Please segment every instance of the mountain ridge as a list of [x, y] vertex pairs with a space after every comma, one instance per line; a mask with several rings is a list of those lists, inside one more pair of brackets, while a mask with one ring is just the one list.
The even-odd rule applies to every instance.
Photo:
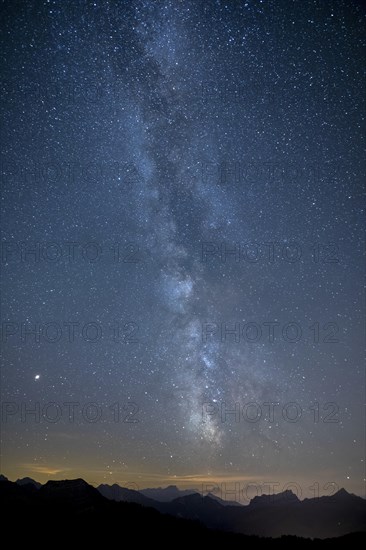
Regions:
[[[301, 500], [290, 490], [271, 495], [263, 495], [254, 497], [247, 506], [241, 506], [236, 503], [231, 503], [209, 494], [204, 496], [199, 493], [184, 494], [175, 499], [163, 502], [152, 499], [136, 490], [121, 487], [117, 484], [101, 484], [96, 488], [81, 479], [55, 481], [49, 480], [37, 490], [34, 479], [26, 478], [12, 482], [1, 476], [0, 488], [8, 487], [14, 498], [26, 503], [35, 498], [35, 506], [41, 506], [46, 501], [57, 507], [67, 506], [73, 510], [78, 510], [84, 513], [107, 505], [105, 501], [141, 506], [172, 516], [200, 522], [208, 528], [243, 534], [276, 538], [286, 535], [325, 539], [334, 536], [341, 536], [352, 532], [366, 530], [366, 501], [360, 497], [349, 493], [342, 488], [333, 495]], [[182, 494], [177, 487], [169, 486], [168, 494]]]

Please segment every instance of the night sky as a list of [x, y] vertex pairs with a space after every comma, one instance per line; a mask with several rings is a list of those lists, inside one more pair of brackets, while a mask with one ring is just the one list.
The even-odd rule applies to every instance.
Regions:
[[2, 130], [1, 342], [2, 348], [2, 473], [13, 479], [27, 475], [40, 480], [82, 477], [91, 483], [114, 482], [139, 488], [175, 484], [182, 488], [224, 483], [228, 486], [275, 483], [277, 492], [290, 482], [301, 488], [301, 498], [314, 496], [314, 487], [329, 495], [338, 486], [363, 496], [365, 489], [363, 234], [363, 186], [365, 170], [363, 77], [366, 9], [357, 1], [119, 1], [5, 1], [1, 2]]

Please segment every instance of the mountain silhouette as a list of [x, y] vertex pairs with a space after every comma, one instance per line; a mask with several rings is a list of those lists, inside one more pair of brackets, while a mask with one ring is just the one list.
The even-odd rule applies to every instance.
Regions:
[[25, 485], [29, 484], [34, 486], [37, 490], [38, 489], [42, 487], [42, 484], [28, 477], [23, 477], [25, 478], [17, 479], [16, 482], [19, 485]]
[[171, 485], [165, 488], [149, 488], [138, 491], [143, 495], [151, 499], [161, 502], [170, 502], [177, 498], [190, 495], [196, 492], [192, 490], [179, 490], [175, 485]]
[[[3, 505], [3, 524], [6, 528], [16, 520], [25, 532], [44, 522], [62, 538], [65, 533], [62, 526], [71, 534], [74, 530], [84, 543], [88, 540], [105, 542], [106, 533], [115, 530], [119, 526], [132, 532], [137, 526], [136, 537], [138, 542], [141, 529], [147, 533], [151, 541], [161, 542], [163, 536], [169, 548], [178, 536], [181, 542], [192, 543], [197, 536], [204, 537], [205, 543], [215, 543], [258, 544], [258, 536], [267, 538], [261, 542], [271, 546], [274, 538], [281, 543], [286, 542], [304, 547], [330, 544], [332, 537], [342, 537], [345, 544], [360, 544], [365, 537], [366, 524], [365, 520], [366, 504], [364, 499], [341, 490], [332, 496], [300, 500], [293, 494], [279, 494], [272, 498], [255, 497], [248, 506], [224, 506], [216, 499], [208, 495], [204, 497], [197, 493], [181, 497], [169, 502], [158, 502], [130, 489], [105, 485], [96, 489], [81, 479], [57, 481], [49, 481], [38, 489], [31, 483], [19, 484], [1, 478], [0, 489], [0, 499]], [[101, 493], [100, 488], [111, 496], [118, 494], [130, 498], [145, 498], [141, 503], [121, 502], [106, 498]], [[299, 536], [318, 539], [312, 542]]]
[[66, 506], [71, 509], [75, 509], [79, 511], [83, 511], [91, 509], [96, 509], [102, 503], [103, 497], [97, 490], [82, 479], [79, 478], [74, 480], [49, 481], [38, 490], [37, 493], [42, 499], [59, 506]]
[[212, 499], [217, 501], [218, 502], [223, 506], [241, 506], [243, 505], [235, 501], [225, 500], [211, 493], [207, 493], [209, 494], [205, 495]]
[[111, 500], [128, 502], [140, 504], [146, 506], [154, 506], [155, 501], [145, 496], [138, 491], [122, 487], [117, 484], [110, 485], [106, 484], [102, 484], [97, 487], [98, 491], [106, 498]]
[[254, 535], [270, 537], [279, 537], [283, 535], [293, 535], [305, 537], [324, 538], [343, 535], [352, 532], [366, 529], [366, 502], [360, 497], [350, 494], [343, 490], [334, 495], [300, 501], [291, 491], [274, 495], [264, 495], [253, 499], [248, 506], [223, 506], [217, 501], [208, 496], [203, 498], [195, 495], [178, 499], [169, 504], [164, 511], [168, 513], [189, 519], [198, 519], [211, 528], [217, 528], [249, 535]]
[[130, 502], [137, 502], [143, 505], [152, 507], [161, 512], [182, 518], [199, 521], [211, 529], [216, 528], [244, 534], [271, 537], [279, 537], [283, 535], [324, 538], [338, 536], [357, 531], [363, 531], [366, 527], [366, 504], [365, 500], [342, 489], [332, 496], [326, 496], [315, 498], [300, 500], [292, 491], [288, 490], [281, 493], [257, 496], [253, 498], [247, 506], [240, 506], [237, 502], [231, 503], [210, 494], [203, 496], [198, 493], [182, 496], [171, 501], [160, 502], [146, 497], [140, 492], [121, 488], [116, 484], [113, 488], [114, 497], [110, 497], [110, 489], [101, 493], [108, 498]]
[[290, 490], [286, 490], [286, 491], [279, 493], [267, 495], [267, 494], [256, 496], [250, 501], [249, 506], [253, 507], [262, 506], [266, 506], [274, 504], [285, 503], [290, 503], [294, 504], [300, 502], [297, 496]]

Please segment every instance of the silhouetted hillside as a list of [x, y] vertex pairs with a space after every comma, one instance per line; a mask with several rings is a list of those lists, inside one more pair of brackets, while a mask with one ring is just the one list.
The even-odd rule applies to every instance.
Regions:
[[16, 480], [16, 482], [19, 485], [25, 485], [29, 484], [34, 486], [37, 490], [38, 489], [42, 487], [42, 484], [36, 481], [31, 478], [27, 477], [24, 478], [23, 478]]
[[117, 501], [122, 501], [140, 504], [146, 506], [153, 506], [157, 503], [150, 498], [145, 496], [138, 491], [122, 487], [117, 484], [110, 485], [106, 484], [102, 484], [97, 487], [98, 491], [106, 498]]
[[209, 493], [205, 496], [207, 496], [211, 499], [215, 500], [221, 504], [223, 506], [241, 506], [243, 505], [235, 501], [226, 500], [219, 497], [211, 493]]
[[[60, 481], [49, 481], [38, 490], [31, 484], [20, 485], [3, 479], [0, 484], [0, 499], [3, 506], [3, 531], [10, 533], [14, 522], [20, 525], [16, 537], [17, 542], [28, 541], [30, 532], [34, 538], [42, 534], [42, 525], [47, 525], [47, 531], [55, 533], [57, 542], [74, 543], [106, 543], [109, 536], [121, 537], [121, 544], [125, 543], [124, 533], [128, 535], [132, 542], [142, 543], [146, 536], [151, 543], [155, 543], [162, 547], [172, 548], [176, 539], [185, 544], [201, 541], [207, 544], [225, 544], [232, 543], [240, 545], [260, 543], [258, 537], [220, 531], [218, 527], [227, 528], [231, 516], [231, 528], [242, 529], [240, 522], [259, 521], [258, 517], [245, 517], [238, 513], [246, 510], [255, 515], [268, 508], [265, 518], [271, 527], [261, 526], [273, 530], [274, 522], [270, 521], [270, 510], [279, 518], [278, 510], [272, 506], [257, 506], [237, 507], [223, 506], [216, 500], [196, 494], [177, 499], [171, 503], [155, 503], [161, 507], [171, 507], [171, 511], [176, 517], [160, 513], [155, 509], [137, 504], [110, 500], [102, 496], [99, 491], [81, 479]], [[342, 491], [341, 495], [319, 499], [319, 515], [332, 512], [326, 521], [333, 517], [334, 505], [337, 509], [343, 501], [355, 511], [355, 504], [359, 498]], [[261, 544], [272, 547], [288, 543], [301, 548], [329, 546], [335, 542], [330, 539], [313, 541], [289, 536], [274, 540], [270, 539], [261, 540]], [[366, 533], [353, 533], [343, 538], [343, 544], [360, 545]], [[308, 507], [316, 505], [313, 498], [303, 502], [305, 513]], [[210, 530], [201, 523], [210, 523], [216, 530]], [[356, 523], [354, 518], [348, 525], [350, 529]], [[302, 526], [308, 521], [309, 515], [303, 519]], [[281, 511], [285, 510], [289, 511], [287, 503]], [[226, 519], [220, 522], [221, 515]], [[192, 519], [183, 519], [189, 515]], [[217, 522], [214, 526], [214, 517]]]

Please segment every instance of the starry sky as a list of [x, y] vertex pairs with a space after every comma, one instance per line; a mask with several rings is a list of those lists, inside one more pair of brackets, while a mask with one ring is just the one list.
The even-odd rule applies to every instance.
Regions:
[[305, 497], [313, 496], [314, 485], [325, 495], [340, 486], [360, 495], [365, 493], [365, 473], [363, 243], [364, 120], [363, 79], [365, 7], [361, 2], [304, 0], [114, 1], [1, 1], [2, 130], [1, 217], [2, 473], [14, 479], [28, 475], [40, 480], [82, 477], [92, 483], [109, 482], [138, 488], [174, 484], [184, 488], [210, 484], [277, 484], [276, 491], [294, 482]]

